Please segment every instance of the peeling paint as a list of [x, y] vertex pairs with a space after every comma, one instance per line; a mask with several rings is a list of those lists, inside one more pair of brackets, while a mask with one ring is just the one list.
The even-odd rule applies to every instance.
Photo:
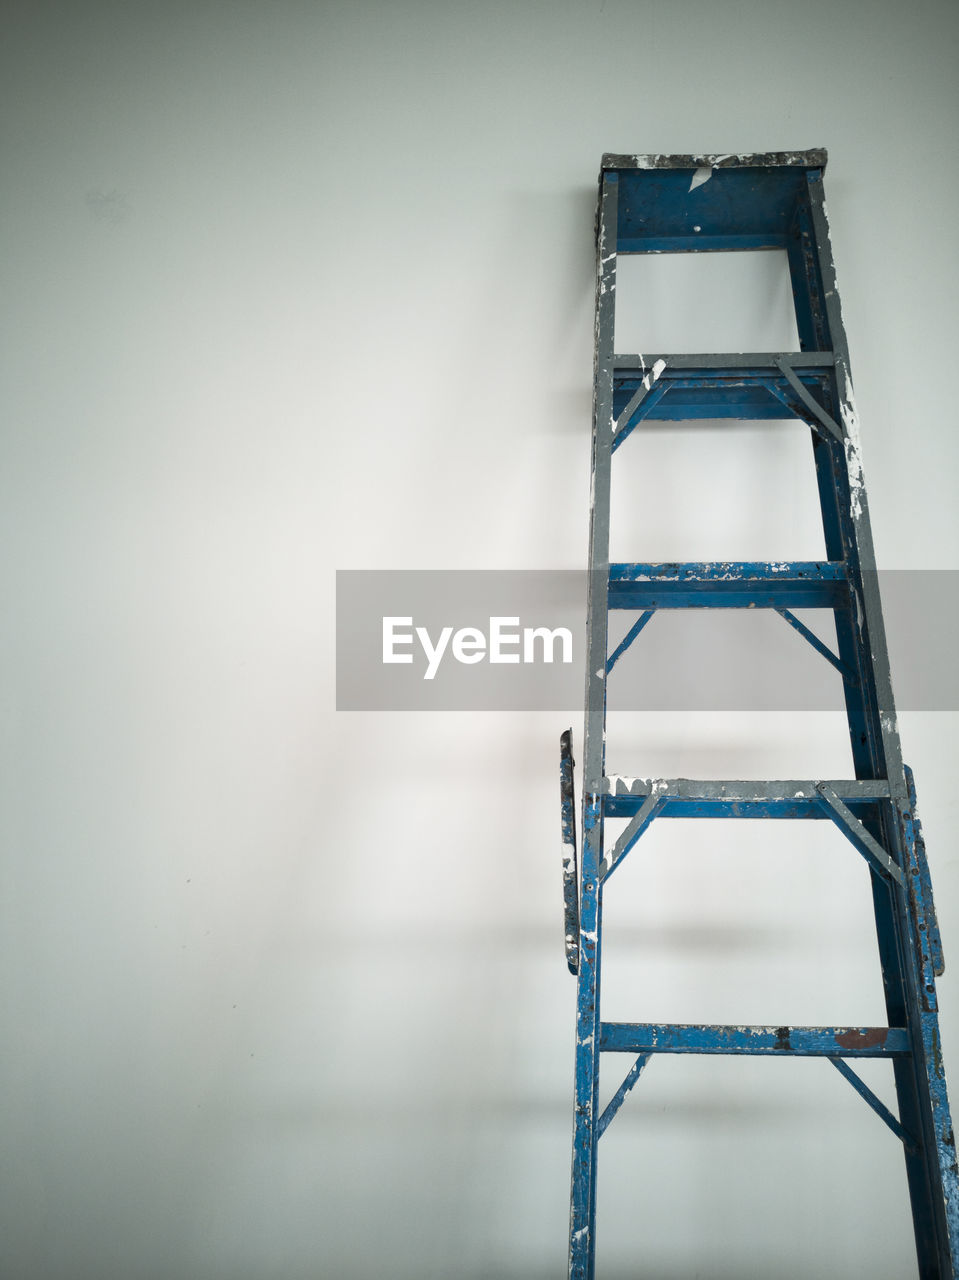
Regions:
[[707, 165], [702, 165], [696, 169], [692, 177], [689, 188], [690, 192], [709, 181], [712, 176], [713, 171], [711, 166]]
[[851, 380], [844, 365], [840, 364], [838, 371], [841, 377], [842, 387], [840, 398], [840, 414], [846, 435], [845, 446], [846, 460], [850, 491], [850, 503], [854, 519], [858, 521], [862, 516], [864, 492], [864, 479], [861, 452], [861, 441], [858, 416]]
[[885, 1044], [888, 1036], [888, 1030], [884, 1028], [852, 1028], [843, 1032], [837, 1033], [835, 1037], [836, 1043], [843, 1048], [850, 1049], [880, 1046]]
[[631, 168], [645, 170], [666, 168], [677, 169], [688, 169], [749, 166], [762, 167], [806, 167], [823, 168], [828, 158], [825, 149], [813, 149], [808, 151], [705, 154], [669, 154], [661, 153], [639, 154], [606, 154], [603, 158], [603, 170]]
[[[642, 378], [642, 384], [646, 391], [649, 391], [651, 385], [659, 378], [666, 366], [664, 359], [658, 359], [654, 363], [650, 372]], [[645, 371], [645, 363], [643, 367]]]

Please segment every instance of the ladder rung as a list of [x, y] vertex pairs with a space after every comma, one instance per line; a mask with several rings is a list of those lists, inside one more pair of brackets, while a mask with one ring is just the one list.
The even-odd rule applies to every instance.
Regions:
[[700, 419], [797, 420], [805, 418], [801, 407], [795, 407], [795, 400], [806, 401], [806, 412], [821, 399], [812, 393], [815, 387], [825, 388], [835, 376], [833, 352], [807, 353], [764, 353], [664, 356], [659, 354], [616, 356], [613, 373], [613, 402], [616, 419], [626, 418], [626, 407], [635, 393], [657, 382], [657, 394], [640, 407], [640, 418], [652, 421], [684, 421]]
[[755, 368], [767, 372], [779, 373], [777, 361], [784, 358], [790, 366], [799, 369], [831, 370], [835, 364], [835, 354], [831, 351], [804, 352], [752, 353], [620, 354], [613, 356], [616, 380], [631, 371], [642, 376], [650, 370], [657, 361], [662, 360], [665, 365], [662, 376], [673, 370], [687, 372], [691, 370], [739, 370]]
[[[745, 781], [673, 779], [655, 781], [610, 774], [603, 781], [605, 796], [604, 813], [609, 817], [629, 817], [638, 812], [653, 790], [661, 796], [660, 817], [769, 817], [822, 819], [830, 817], [823, 807], [817, 780], [777, 780]], [[826, 785], [832, 793], [854, 810], [891, 796], [888, 780], [844, 780], [827, 780]]]
[[759, 153], [647, 154], [603, 153], [601, 171], [620, 171], [664, 169], [694, 169], [704, 166], [712, 168], [817, 168], [824, 169], [827, 162], [827, 151], [823, 148], [800, 151], [772, 151]]
[[612, 563], [609, 569], [609, 609], [633, 608], [706, 607], [838, 608], [849, 603], [847, 570], [843, 562], [800, 562]]
[[903, 1056], [909, 1053], [908, 1030], [898, 1027], [788, 1027], [689, 1024], [683, 1025], [616, 1023], [601, 1023], [599, 1046], [602, 1051], [638, 1053], [674, 1053], [846, 1057], [886, 1057]]

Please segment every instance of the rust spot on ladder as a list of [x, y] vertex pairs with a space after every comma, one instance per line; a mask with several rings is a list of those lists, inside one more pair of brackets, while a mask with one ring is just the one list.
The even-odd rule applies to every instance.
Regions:
[[835, 1037], [837, 1045], [848, 1050], [877, 1047], [885, 1045], [888, 1037], [888, 1028], [865, 1028], [863, 1029], [852, 1029], [839, 1034]]

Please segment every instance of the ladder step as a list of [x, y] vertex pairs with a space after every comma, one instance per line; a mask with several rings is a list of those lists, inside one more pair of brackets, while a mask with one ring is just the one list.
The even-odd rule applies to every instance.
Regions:
[[606, 1052], [653, 1053], [679, 1053], [782, 1056], [855, 1057], [885, 1058], [909, 1055], [909, 1039], [907, 1029], [899, 1027], [815, 1027], [608, 1023], [600, 1023], [599, 1049]]
[[704, 166], [712, 169], [775, 168], [825, 168], [828, 152], [823, 148], [801, 151], [771, 151], [756, 153], [689, 153], [677, 154], [655, 153], [651, 154], [603, 153], [601, 167], [602, 172], [645, 171], [667, 169], [694, 170]]
[[609, 567], [609, 609], [701, 607], [839, 608], [850, 604], [849, 583], [845, 562], [723, 562], [655, 563], [612, 563]]
[[[770, 153], [745, 157], [698, 157], [690, 171], [677, 163], [650, 163], [650, 157], [605, 156], [603, 168], [619, 185], [616, 249], [622, 253], [786, 247], [798, 236], [797, 211], [807, 190], [807, 174], [820, 171], [825, 163], [822, 150], [797, 153]], [[697, 185], [695, 170], [707, 181]], [[630, 160], [641, 160], [634, 168]]]
[[779, 373], [779, 360], [784, 360], [797, 369], [825, 372], [835, 367], [835, 354], [831, 351], [736, 353], [692, 353], [616, 354], [613, 359], [616, 380], [638, 370], [643, 376], [660, 360], [665, 366], [660, 376], [667, 376], [671, 373], [680, 374], [691, 370], [736, 371], [755, 369], [768, 373]]
[[651, 421], [684, 421], [700, 419], [771, 420], [797, 420], [795, 385], [797, 380], [804, 387], [806, 396], [822, 402], [835, 382], [835, 356], [833, 352], [792, 352], [784, 353], [744, 353], [667, 355], [655, 354], [619, 355], [613, 361], [613, 409], [617, 420], [640, 387], [648, 391], [654, 383], [659, 394], [648, 397], [639, 412], [639, 418]]
[[[824, 819], [830, 817], [823, 805], [818, 780], [768, 780], [746, 781], [670, 779], [655, 781], [610, 774], [602, 781], [605, 794], [604, 812], [607, 817], [629, 817], [637, 814], [651, 793], [661, 796], [659, 815], [663, 817], [766, 817]], [[829, 791], [857, 813], [891, 795], [887, 780], [844, 780], [826, 780]]]

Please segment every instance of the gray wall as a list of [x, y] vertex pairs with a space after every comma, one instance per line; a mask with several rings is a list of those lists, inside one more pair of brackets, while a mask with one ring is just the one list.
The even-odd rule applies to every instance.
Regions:
[[[595, 176], [602, 151], [719, 151], [828, 146], [827, 192], [859, 403], [880, 566], [959, 568], [957, 445], [949, 387], [955, 361], [957, 8], [951, 3], [617, 3], [37, 3], [2, 6], [0, 95], [3, 340], [2, 493], [2, 977], [0, 1271], [12, 1280], [258, 1280], [262, 1277], [540, 1279], [565, 1275], [574, 993], [562, 957], [555, 763], [558, 732], [577, 714], [338, 714], [334, 708], [334, 569], [578, 567], [586, 551]], [[603, 1144], [600, 1276], [667, 1279], [912, 1275], [904, 1180], [895, 1140], [826, 1063], [688, 1062], [657, 1060]], [[863, 865], [839, 835], [673, 824], [644, 838], [610, 908], [609, 1016], [728, 1018], [734, 1021], [882, 1020]], [[836, 716], [764, 714], [626, 717], [616, 771], [709, 776], [841, 775], [850, 767]], [[949, 964], [941, 986], [945, 1056], [959, 1090], [957, 716], [946, 712], [901, 715], [905, 756], [915, 767]], [[717, 499], [708, 468], [688, 501], [656, 511], [657, 538]], [[743, 520], [734, 503], [710, 521], [717, 553]], [[765, 530], [789, 503], [753, 484]]]

